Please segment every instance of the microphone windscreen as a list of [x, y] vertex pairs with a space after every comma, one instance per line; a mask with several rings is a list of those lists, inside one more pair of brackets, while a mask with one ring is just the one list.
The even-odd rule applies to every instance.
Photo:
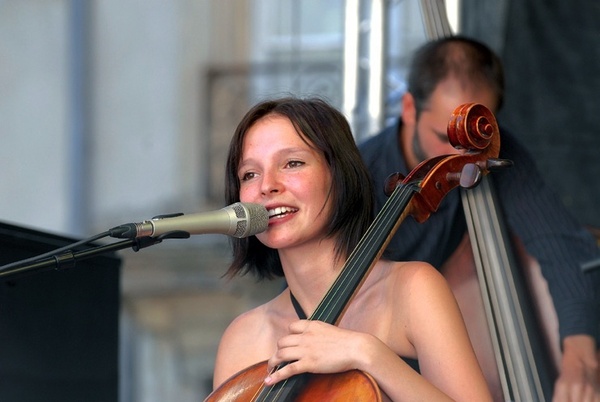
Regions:
[[235, 233], [231, 236], [241, 238], [251, 236], [265, 231], [268, 227], [268, 213], [265, 207], [259, 204], [249, 203], [236, 203], [231, 206], [239, 219]]

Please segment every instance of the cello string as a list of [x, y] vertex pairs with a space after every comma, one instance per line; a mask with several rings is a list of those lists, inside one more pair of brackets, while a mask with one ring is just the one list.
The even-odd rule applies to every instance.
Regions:
[[[406, 208], [415, 191], [415, 186], [399, 185], [394, 191], [378, 215], [348, 259], [340, 274], [322, 300], [313, 314], [310, 319], [316, 319], [327, 322], [331, 319], [335, 309], [330, 307], [332, 303], [339, 299], [341, 294], [346, 294], [358, 277], [365, 276], [368, 271], [357, 269], [357, 267], [363, 267], [370, 257], [372, 260], [369, 265], [369, 270], [376, 258], [374, 254], [382, 251], [382, 246], [385, 241], [382, 236], [391, 236], [390, 230], [384, 230], [386, 225], [397, 226], [400, 220], [395, 218], [398, 213], [398, 206], [402, 207], [401, 215], [405, 213]], [[390, 222], [394, 218], [396, 222]]]
[[[267, 399], [273, 391], [276, 386], [266, 386], [263, 381], [253, 396], [250, 401], [252, 402], [256, 401], [258, 402], [267, 401]], [[281, 389], [283, 389], [283, 385], [287, 384], [287, 379], [277, 388], [280, 388], [280, 391], [275, 394], [270, 400], [275, 402], [279, 400], [280, 394], [281, 394]], [[269, 371], [269, 375], [272, 374], [282, 366], [276, 366]]]
[[[385, 228], [398, 213], [398, 206], [403, 212], [415, 191], [415, 186], [398, 185], [376, 218], [349, 257], [346, 264], [322, 300], [313, 314], [309, 319], [323, 321], [329, 318], [333, 313], [328, 307], [338, 299], [339, 294], [347, 294], [358, 276], [366, 276], [367, 271], [358, 269], [370, 258], [374, 258], [373, 253], [378, 251], [383, 243], [380, 236], [387, 236]], [[278, 401], [281, 397], [282, 393], [290, 378], [270, 387], [261, 384], [251, 401]], [[270, 374], [282, 368], [284, 364], [271, 369]], [[393, 226], [398, 224], [394, 222]]]
[[[271, 386], [266, 386], [263, 381], [259, 387], [257, 391], [253, 397], [252, 397], [251, 401], [277, 401], [281, 398], [286, 398], [282, 394], [284, 390], [286, 385], [291, 381], [293, 377], [291, 377]], [[281, 364], [274, 367], [269, 371], [269, 375], [275, 372], [287, 364]], [[270, 395], [275, 392], [274, 396]]]
[[[407, 192], [404, 186], [400, 190], [396, 189], [384, 207], [376, 220], [364, 236], [364, 241], [359, 243], [355, 250], [349, 259], [351, 263], [358, 260], [364, 265], [366, 259], [366, 255], [372, 256], [373, 251], [377, 242], [379, 242], [382, 231], [381, 226], [388, 223], [392, 217], [396, 214], [396, 199], [399, 198], [405, 202], [409, 195], [413, 196]], [[347, 293], [350, 283], [356, 279], [357, 275], [362, 274], [354, 267], [359, 264], [357, 262], [344, 268], [337, 281], [343, 284], [330, 288], [334, 291], [328, 296], [328, 304], [331, 304], [333, 300], [339, 299], [339, 293]], [[332, 309], [328, 308], [330, 313], [317, 316], [318, 319], [325, 320], [331, 319]], [[366, 247], [364, 243], [370, 243]]]

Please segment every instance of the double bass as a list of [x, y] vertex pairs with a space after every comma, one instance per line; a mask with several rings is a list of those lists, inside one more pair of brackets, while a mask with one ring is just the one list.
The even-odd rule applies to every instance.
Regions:
[[[469, 150], [463, 154], [443, 155], [422, 162], [405, 177], [393, 176], [387, 186], [391, 195], [345, 263], [335, 281], [309, 319], [322, 321], [334, 325], [338, 323], [355, 294], [381, 255], [404, 218], [411, 214], [418, 222], [423, 222], [435, 211], [446, 194], [456, 187], [474, 188], [489, 171], [507, 166], [510, 162], [497, 159], [500, 147], [500, 139], [495, 118], [487, 108], [478, 104], [466, 104], [458, 106], [451, 116], [447, 131], [451, 142], [455, 147]], [[381, 401], [381, 394], [377, 385], [369, 374], [356, 370], [334, 374], [300, 374], [270, 386], [264, 385], [267, 362], [259, 362], [233, 376], [208, 396], [204, 402], [229, 401], [349, 401]]]
[[[474, 333], [487, 329], [492, 348], [503, 400], [518, 401], [547, 401], [551, 400], [558, 359], [558, 338], [556, 315], [537, 262], [525, 253], [524, 248], [508, 234], [492, 183], [493, 177], [486, 176], [476, 189], [461, 192], [463, 208], [468, 228], [468, 237], [441, 270], [452, 286], [452, 282], [462, 282], [462, 289], [455, 293], [460, 304], [469, 306], [469, 315], [463, 312], [468, 329], [471, 318]], [[452, 35], [445, 8], [444, 0], [420, 0], [427, 34], [431, 40]], [[496, 378], [491, 378], [490, 356], [474, 345], [489, 382], [495, 387]], [[487, 328], [483, 328], [473, 316], [477, 316], [477, 303], [480, 299], [483, 307]], [[468, 290], [470, 280], [477, 280], [481, 294], [477, 296]], [[464, 268], [465, 262], [474, 264], [472, 275]], [[467, 259], [460, 253], [468, 250], [469, 242], [472, 253]], [[544, 314], [546, 326], [539, 324], [537, 316]], [[463, 268], [456, 267], [457, 259]], [[461, 273], [452, 272], [461, 269]]]

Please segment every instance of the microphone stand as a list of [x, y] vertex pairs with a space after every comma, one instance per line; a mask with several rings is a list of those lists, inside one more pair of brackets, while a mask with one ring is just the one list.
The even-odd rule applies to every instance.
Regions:
[[57, 254], [31, 262], [31, 259], [23, 260], [23, 263], [16, 262], [0, 267], [0, 279], [12, 276], [21, 275], [36, 272], [48, 271], [53, 269], [58, 271], [75, 267], [78, 260], [84, 260], [102, 254], [130, 247], [136, 252], [143, 248], [159, 243], [168, 238], [189, 238], [191, 234], [181, 231], [173, 231], [157, 237], [143, 237], [125, 240], [106, 245], [98, 246], [76, 252], [69, 250], [65, 251], [61, 254]]

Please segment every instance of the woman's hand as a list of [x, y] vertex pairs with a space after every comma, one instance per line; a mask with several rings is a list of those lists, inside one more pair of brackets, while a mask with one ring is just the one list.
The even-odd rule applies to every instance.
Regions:
[[[342, 372], [357, 368], [361, 347], [364, 342], [368, 342], [368, 335], [344, 329], [319, 321], [299, 320], [289, 325], [289, 334], [279, 339], [276, 352], [268, 361], [269, 375], [264, 381], [268, 386], [295, 375], [306, 372], [317, 373], [335, 373]], [[273, 371], [279, 364], [290, 362], [280, 369]]]

